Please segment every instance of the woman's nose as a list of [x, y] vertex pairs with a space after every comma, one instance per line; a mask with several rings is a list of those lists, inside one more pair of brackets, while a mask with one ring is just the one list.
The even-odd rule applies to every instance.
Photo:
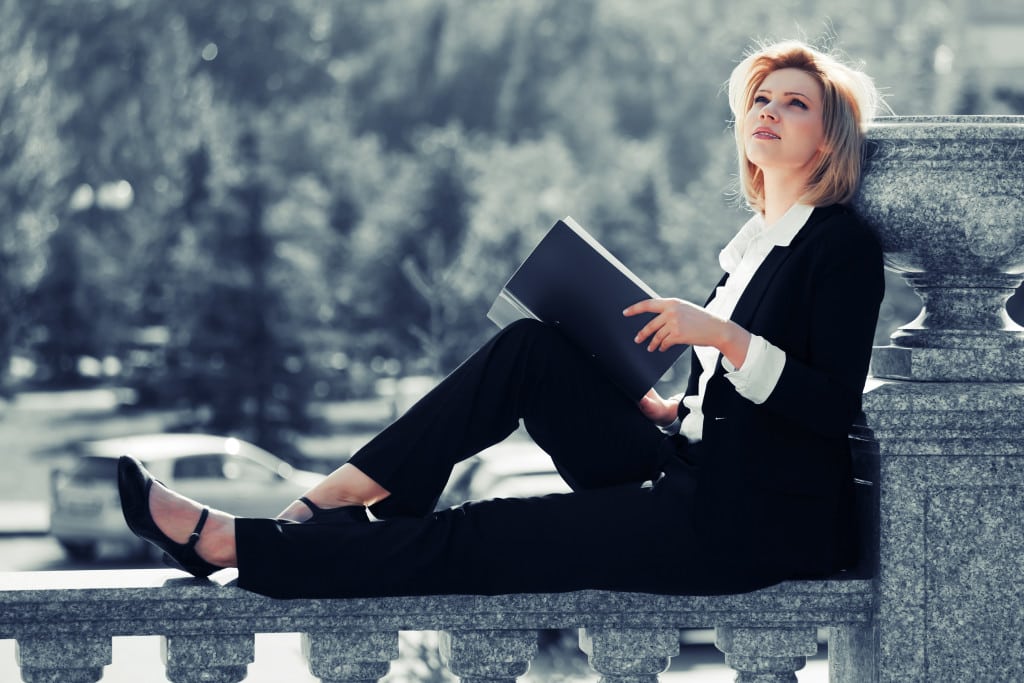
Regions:
[[773, 104], [769, 103], [762, 107], [759, 113], [759, 118], [764, 119], [777, 120], [777, 114]]

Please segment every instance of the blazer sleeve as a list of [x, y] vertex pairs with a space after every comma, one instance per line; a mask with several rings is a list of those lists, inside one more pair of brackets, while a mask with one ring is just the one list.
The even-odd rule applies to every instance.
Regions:
[[844, 438], [861, 408], [861, 398], [868, 369], [879, 308], [885, 289], [881, 250], [873, 235], [857, 219], [824, 226], [811, 257], [810, 274], [806, 282], [808, 289], [805, 331], [791, 339], [772, 341], [787, 353], [785, 366], [777, 384], [762, 407], [811, 432], [829, 437]]

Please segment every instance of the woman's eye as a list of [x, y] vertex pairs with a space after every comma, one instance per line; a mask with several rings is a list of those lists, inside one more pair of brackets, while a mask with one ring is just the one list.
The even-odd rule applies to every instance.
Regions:
[[768, 103], [768, 99], [767, 97], [762, 95], [759, 95], [754, 98], [753, 102], [756, 104], [766, 104]]
[[796, 99], [791, 100], [791, 104], [798, 107], [803, 109], [807, 109], [808, 108], [806, 104], [802, 100]]

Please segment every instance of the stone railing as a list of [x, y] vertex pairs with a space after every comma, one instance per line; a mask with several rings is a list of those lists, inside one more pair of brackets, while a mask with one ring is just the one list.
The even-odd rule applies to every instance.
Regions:
[[483, 596], [436, 596], [338, 600], [273, 600], [234, 587], [232, 571], [219, 572], [211, 582], [185, 578], [175, 570], [16, 573], [0, 575], [0, 639], [16, 638], [22, 678], [27, 682], [87, 683], [98, 681], [112, 657], [112, 636], [162, 635], [167, 679], [176, 683], [231, 683], [243, 680], [254, 657], [254, 633], [301, 633], [311, 674], [328, 683], [374, 682], [386, 675], [391, 661], [398, 657], [399, 630], [440, 630], [440, 656], [450, 671], [466, 682], [511, 682], [525, 673], [537, 649], [538, 628], [579, 628], [581, 646], [604, 681], [627, 683], [656, 680], [680, 647], [680, 629], [716, 627], [716, 643], [740, 681], [796, 681], [795, 673], [818, 648], [819, 628], [828, 627], [831, 681], [852, 683], [871, 680], [873, 589], [871, 580], [853, 579], [787, 583], [743, 595], [696, 597], [585, 591], [573, 593]]

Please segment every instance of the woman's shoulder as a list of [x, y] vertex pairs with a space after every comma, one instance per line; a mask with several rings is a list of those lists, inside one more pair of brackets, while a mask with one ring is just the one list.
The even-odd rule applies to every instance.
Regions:
[[826, 206], [816, 207], [809, 219], [806, 227], [814, 227], [807, 233], [824, 246], [863, 251], [881, 254], [881, 247], [875, 233], [864, 221], [853, 208], [839, 203]]

